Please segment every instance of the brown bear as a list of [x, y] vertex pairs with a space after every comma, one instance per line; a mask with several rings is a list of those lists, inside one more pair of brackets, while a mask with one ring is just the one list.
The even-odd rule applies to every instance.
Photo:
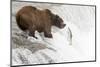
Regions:
[[62, 19], [57, 15], [54, 14], [48, 9], [41, 10], [36, 8], [37, 7], [29, 6], [23, 6], [25, 7], [21, 7], [23, 8], [19, 10], [16, 15], [16, 20], [17, 24], [21, 30], [25, 31], [29, 31], [29, 36], [32, 36], [36, 38], [38, 37], [35, 37], [35, 31], [42, 32], [44, 32], [44, 36], [50, 38], [52, 38], [51, 30], [51, 26], [53, 25], [58, 27], [59, 28], [63, 28], [67, 25], [65, 24], [64, 24]]

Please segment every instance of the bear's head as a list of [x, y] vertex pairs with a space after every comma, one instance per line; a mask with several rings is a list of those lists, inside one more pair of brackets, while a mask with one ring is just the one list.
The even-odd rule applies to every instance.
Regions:
[[53, 15], [52, 19], [53, 17], [53, 22], [52, 22], [54, 26], [55, 26], [62, 29], [63, 28], [67, 25], [65, 23], [64, 25], [63, 19], [62, 21], [62, 17], [61, 19], [58, 15]]

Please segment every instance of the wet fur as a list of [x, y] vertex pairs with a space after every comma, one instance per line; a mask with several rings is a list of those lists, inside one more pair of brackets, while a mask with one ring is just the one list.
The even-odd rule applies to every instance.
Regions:
[[51, 30], [51, 26], [54, 25], [60, 27], [58, 26], [62, 26], [60, 25], [64, 23], [62, 23], [63, 21], [59, 16], [54, 14], [48, 9], [40, 10], [35, 7], [30, 6], [26, 6], [24, 7], [17, 12], [16, 17], [17, 24], [21, 30], [26, 31], [28, 30], [29, 31], [29, 35], [35, 37], [36, 39], [35, 34], [36, 29], [38, 32], [44, 32], [45, 37], [52, 38]]

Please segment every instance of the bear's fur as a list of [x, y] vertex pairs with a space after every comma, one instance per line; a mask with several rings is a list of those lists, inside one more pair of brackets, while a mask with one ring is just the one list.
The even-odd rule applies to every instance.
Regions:
[[29, 31], [29, 35], [35, 37], [36, 39], [34, 32], [35, 34], [36, 29], [38, 32], [44, 32], [44, 36], [50, 38], [52, 38], [51, 30], [51, 26], [53, 25], [59, 27], [60, 28], [64, 28], [65, 26], [65, 24], [64, 24], [62, 19], [57, 15], [54, 14], [48, 9], [41, 10], [36, 8], [37, 7], [29, 6], [25, 6], [23, 7], [17, 12], [16, 16], [16, 20], [17, 24], [21, 30], [25, 31]]

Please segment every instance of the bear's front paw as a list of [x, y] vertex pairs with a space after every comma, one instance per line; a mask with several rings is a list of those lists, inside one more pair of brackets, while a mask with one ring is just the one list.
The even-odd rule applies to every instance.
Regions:
[[53, 38], [52, 34], [45, 34], [45, 37], [52, 38]]
[[38, 37], [34, 36], [35, 39], [38, 39]]

